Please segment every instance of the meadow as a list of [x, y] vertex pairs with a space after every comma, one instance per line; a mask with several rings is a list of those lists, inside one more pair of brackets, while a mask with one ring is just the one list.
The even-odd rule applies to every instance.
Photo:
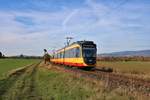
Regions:
[[125, 61], [127, 62], [123, 61], [98, 61], [97, 64], [97, 66], [102, 67], [107, 67], [114, 68], [112, 69], [116, 72], [130, 74], [138, 74], [136, 75], [141, 74], [149, 75], [150, 73], [150, 62], [148, 61]]
[[10, 70], [25, 66], [26, 65], [28, 65], [36, 62], [40, 60], [36, 59], [0, 59], [0, 77], [2, 77], [2, 75], [7, 74]]
[[[64, 72], [55, 68], [54, 66], [48, 65], [46, 65], [42, 63], [39, 65], [36, 64], [41, 60], [31, 59], [0, 59], [1, 74], [6, 73], [17, 68], [18, 68], [34, 63], [33, 65], [26, 68], [26, 67], [15, 72], [11, 75], [0, 80], [0, 100], [137, 100], [136, 97], [131, 96], [128, 92], [124, 89], [119, 88], [111, 89], [106, 84], [101, 81], [95, 81], [90, 79], [86, 79], [81, 77], [75, 76], [73, 74]], [[120, 68], [121, 62], [97, 62], [101, 65], [109, 66], [113, 66], [115, 64], [119, 66], [114, 68]], [[124, 66], [126, 71], [126, 66], [130, 65], [130, 67], [134, 65], [134, 66], [139, 65], [138, 63], [134, 62], [129, 62], [125, 64], [123, 62], [124, 69]], [[139, 99], [143, 97], [137, 95]], [[144, 64], [146, 68], [149, 65], [145, 64]], [[49, 69], [46, 68], [50, 66]]]
[[42, 100], [129, 100], [131, 97], [134, 100], [134, 97], [123, 94], [124, 92], [123, 90], [117, 89], [111, 90], [102, 82], [90, 80], [87, 80], [81, 77], [80, 78], [73, 75], [69, 73], [65, 73], [60, 71], [54, 70], [56, 69], [50, 68], [49, 70], [41, 68], [40, 67], [37, 71], [36, 80], [37, 78], [37, 89], [41, 95]]

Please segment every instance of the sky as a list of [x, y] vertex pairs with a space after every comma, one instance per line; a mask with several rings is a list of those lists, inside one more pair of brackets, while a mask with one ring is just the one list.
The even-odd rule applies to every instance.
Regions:
[[97, 45], [98, 53], [105, 53], [121, 51], [132, 50], [139, 50], [150, 49], [150, 0], [0, 0], [0, 51], [7, 55], [7, 56], [23, 54], [26, 55], [43, 55], [43, 49], [47, 49], [50, 53], [54, 50], [60, 49], [60, 48], [64, 47], [66, 40], [64, 39], [68, 36], [73, 37], [72, 42], [83, 40], [89, 40], [94, 41]]

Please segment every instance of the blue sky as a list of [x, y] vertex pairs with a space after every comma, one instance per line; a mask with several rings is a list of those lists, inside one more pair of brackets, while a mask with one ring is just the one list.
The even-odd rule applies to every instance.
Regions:
[[71, 41], [86, 40], [93, 40], [97, 44], [98, 48], [98, 53], [104, 53], [118, 51], [131, 50], [135, 50], [150, 49], [150, 0], [0, 0], [0, 51], [4, 52], [7, 55], [25, 54], [32, 55], [42, 55], [44, 48], [48, 49], [50, 53], [54, 49], [58, 49], [63, 47], [65, 42], [65, 36], [71, 36], [75, 38]]

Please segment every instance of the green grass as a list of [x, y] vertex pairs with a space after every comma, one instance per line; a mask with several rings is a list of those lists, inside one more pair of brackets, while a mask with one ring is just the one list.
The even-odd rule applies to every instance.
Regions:
[[38, 77], [36, 78], [39, 78], [38, 83], [37, 81], [38, 88], [40, 92], [40, 93], [42, 96], [43, 100], [48, 100], [52, 99], [57, 100], [79, 100], [83, 99], [85, 100], [87, 99], [85, 98], [90, 96], [90, 91], [87, 89], [86, 88], [83, 84], [80, 84], [82, 80], [83, 79], [71, 78], [70, 75], [56, 72], [44, 70], [45, 69], [40, 69], [38, 73]]
[[13, 69], [14, 69], [25, 66], [26, 65], [28, 65], [36, 62], [40, 60], [34, 59], [0, 59], [0, 77], [4, 74]]
[[129, 100], [130, 97], [129, 96], [117, 94], [114, 90], [110, 90], [106, 88], [108, 87], [104, 87], [104, 84], [100, 82], [93, 82], [93, 80], [88, 80], [88, 81], [83, 78], [74, 77], [73, 75], [67, 73], [59, 72], [51, 70], [47, 70], [42, 68], [40, 68], [37, 72], [36, 80], [38, 92], [41, 96], [42, 100]]
[[145, 73], [146, 74], [150, 73], [150, 62], [147, 62], [135, 61], [121, 62], [123, 61], [114, 62], [100, 61], [98, 61], [97, 64], [98, 66], [103, 67], [110, 67], [114, 69], [115, 70], [120, 71], [118, 72], [132, 73], [136, 73], [134, 74], [138, 73], [136, 74], [141, 73]]
[[75, 76], [73, 74], [56, 70], [55, 68], [52, 68], [48, 70], [44, 68], [45, 66], [46, 65], [41, 66], [40, 64], [40, 67], [35, 66], [31, 66], [26, 69], [24, 69], [21, 73], [17, 73], [0, 81], [0, 99], [3, 100], [137, 100], [131, 96], [128, 95], [125, 90], [121, 90], [120, 88], [114, 89], [113, 90], [108, 88], [104, 83], [100, 81], [96, 81], [89, 79], [88, 80], [84, 78]]

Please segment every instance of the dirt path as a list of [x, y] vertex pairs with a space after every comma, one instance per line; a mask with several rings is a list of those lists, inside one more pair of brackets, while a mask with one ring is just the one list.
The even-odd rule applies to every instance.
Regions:
[[38, 92], [35, 87], [36, 87], [36, 83], [35, 85], [36, 80], [35, 77], [37, 68], [39, 64], [38, 62], [38, 64], [34, 64], [21, 69], [16, 71], [9, 75], [9, 77], [3, 80], [0, 80], [0, 100], [41, 100], [40, 96], [39, 96]]

